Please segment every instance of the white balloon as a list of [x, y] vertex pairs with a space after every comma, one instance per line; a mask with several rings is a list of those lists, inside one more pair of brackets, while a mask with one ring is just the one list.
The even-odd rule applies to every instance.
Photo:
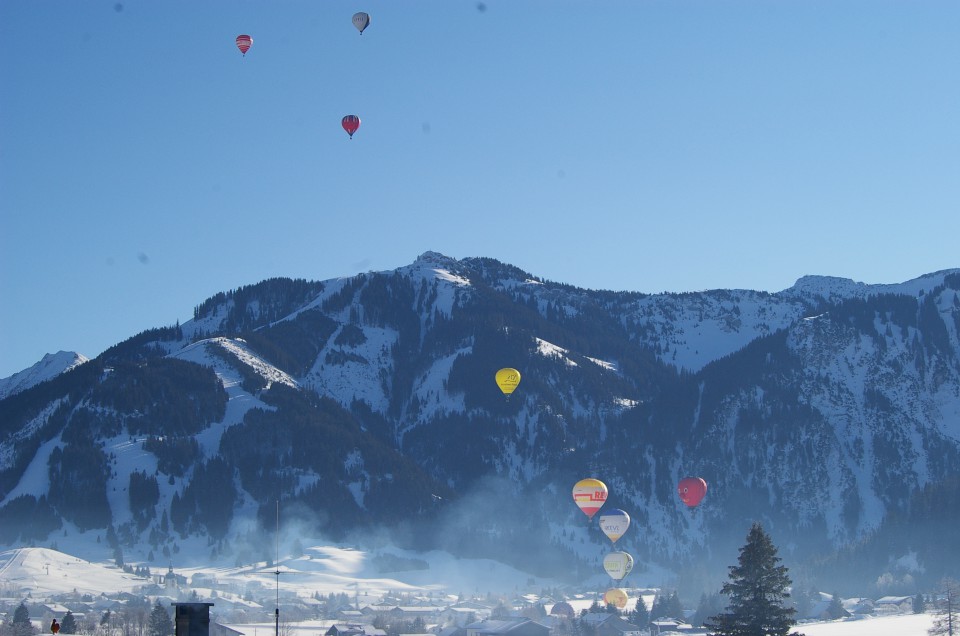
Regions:
[[633, 557], [629, 554], [625, 552], [614, 552], [609, 554], [604, 558], [603, 565], [604, 569], [613, 579], [618, 581], [623, 579], [632, 570], [633, 564]]
[[629, 515], [624, 511], [619, 509], [615, 509], [605, 514], [600, 516], [599, 521], [600, 528], [609, 539], [614, 543], [626, 532], [629, 527], [631, 521]]

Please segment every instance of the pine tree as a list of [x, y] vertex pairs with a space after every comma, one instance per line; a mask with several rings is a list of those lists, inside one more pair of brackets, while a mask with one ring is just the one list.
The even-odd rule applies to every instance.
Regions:
[[649, 616], [650, 620], [657, 620], [666, 616], [665, 610], [666, 598], [663, 593], [658, 593], [654, 598]]
[[676, 590], [674, 590], [664, 603], [661, 609], [666, 617], [682, 620], [684, 616], [683, 608]]
[[849, 615], [843, 607], [839, 594], [835, 593], [831, 596], [831, 600], [826, 610], [827, 616], [831, 619], [838, 619]]
[[29, 636], [37, 632], [30, 620], [29, 611], [23, 601], [14, 611], [11, 623], [11, 629], [8, 633], [12, 636]]
[[939, 591], [935, 596], [934, 605], [936, 618], [933, 625], [927, 632], [932, 636], [954, 636], [960, 633], [960, 582], [950, 578], [945, 578], [941, 581]]
[[723, 611], [724, 607], [723, 599], [719, 593], [714, 593], [710, 594], [702, 593], [698, 606], [690, 621], [695, 627], [703, 626], [706, 621], [711, 617]]
[[77, 634], [77, 623], [72, 611], [68, 611], [63, 618], [61, 622], [60, 634]]
[[14, 612], [12, 619], [12, 624], [15, 626], [26, 626], [31, 625], [29, 615], [29, 611], [24, 603], [22, 601], [21, 603]]
[[628, 621], [644, 630], [650, 623], [650, 613], [646, 606], [645, 602], [642, 598], [638, 596], [635, 608], [631, 614]]
[[174, 628], [172, 620], [167, 610], [163, 608], [158, 600], [150, 614], [147, 630], [147, 636], [172, 636], [174, 633]]
[[710, 618], [705, 625], [715, 636], [786, 636], [795, 622], [793, 616], [796, 610], [785, 606], [783, 602], [790, 596], [787, 590], [791, 583], [786, 566], [778, 565], [781, 560], [774, 545], [759, 523], [754, 523], [747, 536], [747, 541], [740, 551], [738, 565], [730, 566], [730, 580], [723, 585], [721, 592], [729, 597], [729, 603], [726, 611]]

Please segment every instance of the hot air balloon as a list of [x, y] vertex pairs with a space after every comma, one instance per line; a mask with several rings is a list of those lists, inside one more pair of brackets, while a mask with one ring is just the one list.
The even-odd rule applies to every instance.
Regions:
[[236, 37], [236, 45], [243, 55], [245, 56], [246, 53], [252, 45], [253, 40], [251, 36], [245, 34], [241, 34]]
[[356, 132], [359, 127], [361, 122], [359, 117], [355, 115], [348, 115], [343, 117], [342, 122], [342, 127], [349, 135], [351, 139], [353, 134]]
[[615, 580], [620, 581], [632, 570], [634, 561], [631, 555], [625, 552], [613, 552], [606, 555], [603, 562], [604, 570]]
[[600, 528], [607, 537], [614, 543], [626, 532], [629, 527], [631, 521], [629, 515], [624, 511], [619, 509], [615, 509], [600, 516], [599, 521]]
[[680, 480], [678, 484], [678, 493], [680, 498], [683, 503], [690, 507], [694, 507], [698, 505], [705, 496], [707, 489], [707, 483], [702, 478], [694, 477], [688, 477]]
[[512, 368], [504, 368], [497, 371], [495, 377], [496, 383], [504, 394], [508, 397], [517, 387], [521, 378], [520, 372]]
[[361, 35], [365, 29], [369, 26], [370, 22], [370, 17], [367, 13], [363, 12], [358, 12], [353, 15], [352, 20], [353, 25], [358, 29]]
[[597, 511], [601, 508], [607, 497], [607, 488], [605, 484], [599, 480], [592, 478], [588, 478], [579, 481], [574, 485], [572, 493], [574, 501], [580, 509], [591, 519]]
[[628, 598], [626, 593], [624, 590], [616, 588], [611, 588], [604, 593], [604, 600], [605, 604], [612, 605], [618, 609], [622, 609], [626, 606]]

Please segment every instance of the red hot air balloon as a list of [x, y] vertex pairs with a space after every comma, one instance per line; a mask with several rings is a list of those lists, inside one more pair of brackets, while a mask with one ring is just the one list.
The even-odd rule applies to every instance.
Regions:
[[236, 37], [236, 45], [243, 55], [245, 56], [246, 53], [252, 45], [253, 40], [251, 36], [245, 34], [241, 34]]
[[680, 480], [678, 484], [678, 493], [681, 500], [684, 504], [690, 507], [694, 507], [698, 505], [705, 496], [707, 489], [707, 483], [702, 478], [692, 477], [688, 477]]
[[342, 127], [349, 135], [351, 139], [353, 134], [356, 132], [360, 125], [361, 121], [359, 117], [355, 115], [348, 115], [343, 117], [342, 122]]

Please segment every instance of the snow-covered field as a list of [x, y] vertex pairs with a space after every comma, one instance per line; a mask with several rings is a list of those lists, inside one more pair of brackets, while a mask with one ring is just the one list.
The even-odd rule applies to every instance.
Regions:
[[919, 614], [917, 615], [900, 615], [852, 620], [837, 621], [814, 623], [806, 623], [798, 626], [790, 633], [801, 633], [807, 636], [926, 636], [928, 630], [933, 623], [934, 617], [929, 614]]

